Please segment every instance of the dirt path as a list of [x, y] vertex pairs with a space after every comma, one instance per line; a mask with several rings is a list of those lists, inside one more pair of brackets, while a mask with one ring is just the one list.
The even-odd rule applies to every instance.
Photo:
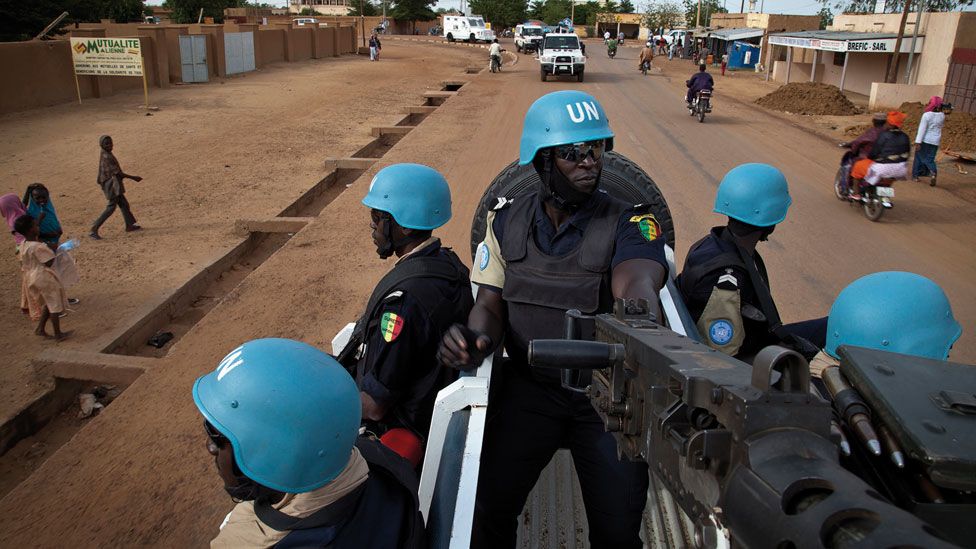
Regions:
[[[217, 84], [156, 90], [151, 100], [161, 109], [149, 116], [136, 108], [142, 99], [130, 94], [0, 117], [0, 173], [4, 174], [0, 193], [13, 192], [20, 196], [28, 183], [38, 181], [48, 185], [67, 236], [83, 237], [76, 256], [82, 280], [69, 294], [82, 300], [62, 323], [75, 334], [60, 346], [79, 349], [124, 322], [145, 302], [183, 283], [207, 261], [240, 241], [232, 232], [235, 219], [273, 217], [326, 174], [322, 162], [326, 156], [346, 156], [373, 139], [369, 132], [373, 125], [391, 125], [402, 119], [401, 106], [421, 104], [420, 93], [467, 66], [474, 52], [433, 46], [411, 49], [407, 63], [404, 51], [394, 46], [385, 51], [383, 63], [370, 63], [356, 56], [277, 65]], [[49, 344], [31, 335], [31, 324], [19, 311], [20, 270], [8, 239], [8, 260], [0, 263], [0, 325], [8, 327], [0, 336], [0, 343], [6, 350], [6, 364], [0, 371], [0, 418], [8, 417], [43, 390], [50, 380], [34, 379], [28, 359]], [[143, 183], [126, 182], [130, 203], [144, 231], [125, 235], [119, 211], [101, 229], [105, 240], [97, 243], [86, 238], [89, 226], [105, 205], [95, 181], [100, 134], [113, 135], [116, 154], [125, 171], [145, 177]]]
[[[686, 115], [679, 86], [660, 76], [642, 77], [637, 71], [636, 50], [623, 49], [615, 61], [591, 53], [586, 82], [539, 82], [536, 62], [526, 55], [499, 75], [480, 74], [406, 137], [248, 278], [182, 339], [176, 347], [28, 479], [0, 501], [0, 529], [12, 545], [60, 546], [67, 535], [76, 546], [153, 544], [163, 546], [204, 546], [232, 505], [220, 487], [204, 445], [200, 419], [190, 399], [191, 380], [212, 368], [225, 352], [250, 337], [289, 336], [324, 347], [341, 325], [355, 318], [374, 284], [390, 266], [375, 257], [361, 201], [373, 172], [390, 162], [425, 162], [444, 172], [452, 186], [455, 216], [439, 235], [467, 258], [470, 221], [481, 192], [498, 171], [516, 157], [523, 112], [542, 93], [579, 87], [594, 94], [605, 105], [616, 135], [617, 150], [634, 159], [655, 178], [667, 198], [675, 218], [679, 263], [690, 244], [723, 219], [710, 212], [717, 182], [728, 168], [745, 161], [771, 162], [783, 168], [790, 180], [794, 203], [790, 215], [763, 250], [783, 317], [789, 321], [823, 315], [837, 292], [855, 277], [881, 269], [910, 269], [931, 276], [946, 288], [966, 329], [976, 324], [976, 262], [972, 235], [976, 222], [946, 191], [905, 185], [899, 189], [898, 207], [880, 223], [871, 223], [832, 197], [830, 185], [837, 153], [827, 142], [753, 109], [720, 100], [713, 115], [701, 125]], [[976, 334], [969, 330], [955, 347], [954, 358], [976, 361]]]

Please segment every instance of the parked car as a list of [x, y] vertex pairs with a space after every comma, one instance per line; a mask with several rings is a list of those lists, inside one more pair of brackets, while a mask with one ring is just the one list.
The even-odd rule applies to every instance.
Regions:
[[298, 17], [300, 18], [295, 18], [291, 21], [298, 26], [311, 25], [315, 24], [320, 22], [316, 18], [310, 17]]

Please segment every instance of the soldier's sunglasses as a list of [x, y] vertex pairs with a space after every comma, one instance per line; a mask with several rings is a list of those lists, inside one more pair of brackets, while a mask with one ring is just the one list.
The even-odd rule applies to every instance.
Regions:
[[602, 139], [600, 140], [592, 141], [562, 145], [555, 147], [555, 154], [557, 157], [570, 162], [582, 162], [588, 154], [595, 160], [600, 160], [606, 148], [606, 141]]
[[208, 436], [217, 448], [222, 448], [230, 442], [229, 439], [217, 430], [206, 420], [204, 420], [204, 427]]

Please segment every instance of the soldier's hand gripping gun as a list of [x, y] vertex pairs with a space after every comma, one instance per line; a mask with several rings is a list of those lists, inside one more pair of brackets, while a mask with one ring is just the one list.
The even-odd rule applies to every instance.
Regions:
[[[643, 460], [672, 494], [684, 511], [701, 525], [716, 516], [738, 546], [764, 548], [878, 547], [951, 547], [921, 520], [878, 497], [862, 480], [838, 465], [837, 446], [831, 439], [831, 405], [810, 392], [808, 363], [796, 352], [773, 346], [762, 351], [751, 366], [656, 324], [646, 301], [617, 301], [614, 313], [591, 317], [568, 311], [565, 340], [533, 340], [529, 348], [529, 363], [535, 367], [559, 368], [574, 374], [591, 369], [593, 378], [584, 388], [609, 432], [615, 436], [619, 452], [631, 460]], [[563, 375], [564, 384], [573, 376]]]

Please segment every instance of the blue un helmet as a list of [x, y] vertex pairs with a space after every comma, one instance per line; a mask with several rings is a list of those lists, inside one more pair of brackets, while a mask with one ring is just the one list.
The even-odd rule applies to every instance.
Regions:
[[848, 285], [838, 296], [829, 311], [825, 352], [838, 359], [837, 348], [842, 345], [850, 345], [923, 357], [938, 360], [946, 360], [952, 345], [961, 336], [962, 328], [954, 318], [948, 298], [939, 285], [925, 277], [914, 273], [893, 271], [874, 273], [860, 278]]
[[729, 171], [720, 183], [716, 196], [714, 211], [753, 226], [768, 227], [776, 225], [784, 220], [791, 202], [786, 178], [780, 170], [768, 164], [754, 163], [747, 163], [738, 166]]
[[445, 178], [437, 171], [427, 166], [409, 163], [402, 163], [388, 166], [379, 171], [372, 180], [369, 190], [361, 203], [370, 208], [389, 213], [401, 227], [420, 230], [432, 230], [446, 224], [452, 216], [450, 188]]
[[315, 490], [334, 480], [347, 464], [358, 435], [361, 417], [361, 401], [356, 384], [340, 364], [329, 355], [307, 344], [287, 339], [270, 338], [252, 340], [231, 351], [212, 372], [197, 379], [192, 390], [194, 401], [201, 413], [231, 444], [236, 464], [244, 475], [258, 484], [286, 493], [301, 493]]
[[555, 146], [606, 139], [606, 151], [612, 150], [614, 135], [609, 126], [606, 114], [599, 102], [591, 95], [584, 92], [573, 90], [564, 90], [550, 93], [539, 98], [529, 108], [525, 116], [520, 146], [520, 165], [526, 165], [532, 162], [539, 150]]

